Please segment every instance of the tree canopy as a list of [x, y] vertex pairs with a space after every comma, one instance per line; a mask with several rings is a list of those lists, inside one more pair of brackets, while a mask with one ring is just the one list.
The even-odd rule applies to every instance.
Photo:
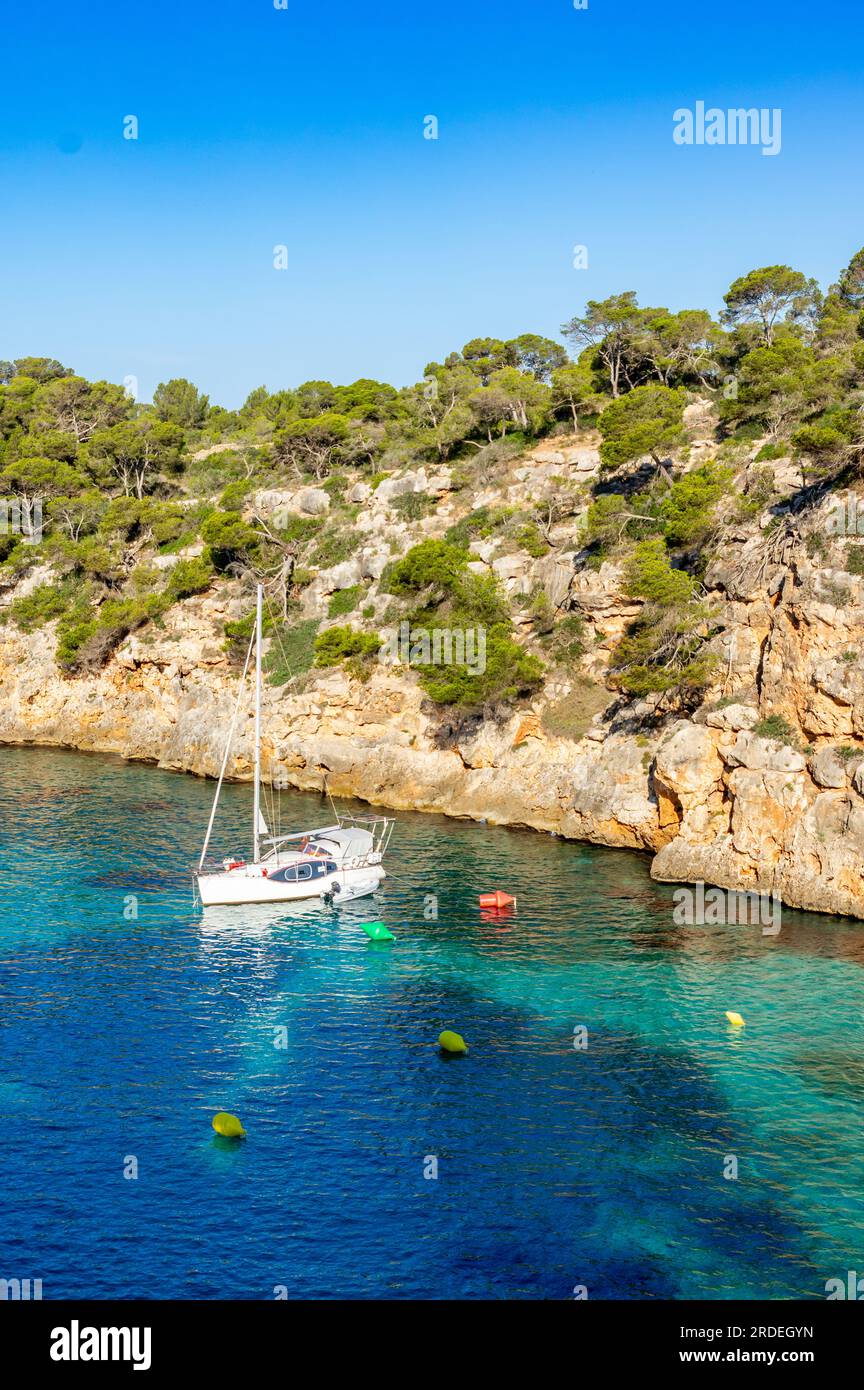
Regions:
[[[44, 502], [44, 540], [38, 552], [13, 528], [0, 538], [0, 587], [13, 587], [44, 559], [54, 576], [9, 608], [29, 629], [40, 621], [57, 621], [60, 662], [70, 673], [105, 659], [123, 635], [161, 617], [175, 601], [202, 593], [211, 583], [263, 575], [278, 590], [289, 648], [310, 666], [335, 660], [363, 676], [375, 644], [383, 594], [420, 621], [486, 625], [490, 637], [486, 676], [416, 668], [429, 700], [468, 705], [513, 698], [535, 688], [537, 658], [525, 648], [525, 616], [513, 624], [513, 603], [471, 544], [495, 537], [537, 561], [567, 540], [580, 555], [579, 564], [618, 560], [627, 592], [645, 605], [614, 651], [614, 683], [634, 695], [704, 681], [711, 671], [706, 652], [712, 629], [700, 585], [700, 567], [728, 517], [757, 515], [772, 495], [775, 461], [793, 455], [808, 482], [858, 478], [864, 461], [864, 248], [854, 253], [825, 294], [804, 272], [788, 265], [759, 266], [729, 285], [719, 321], [706, 308], [639, 304], [635, 290], [592, 299], [562, 324], [563, 342], [535, 331], [478, 336], [428, 362], [418, 381], [396, 387], [371, 375], [339, 384], [317, 377], [251, 389], [239, 410], [215, 405], [196, 384], [182, 377], [159, 383], [149, 404], [133, 400], [120, 384], [88, 380], [54, 357], [22, 356], [0, 361], [0, 499], [19, 500], [19, 513]], [[414, 470], [413, 490], [390, 490], [393, 559], [371, 601], [369, 576], [356, 577], [325, 604], [326, 620], [354, 616], [334, 637], [298, 615], [315, 574], [350, 560], [367, 538], [361, 513], [372, 493], [389, 477]], [[442, 539], [422, 539], [422, 525], [447, 489], [460, 497], [460, 509]], [[599, 437], [603, 476], [582, 483], [567, 447], [575, 433], [593, 449]], [[552, 633], [552, 651], [575, 651], [577, 638], [554, 646], [557, 619], [541, 596], [529, 600], [539, 635]], [[710, 418], [716, 458], [689, 454], [693, 420]], [[529, 500], [511, 507], [512, 462], [521, 461], [515, 477], [539, 481]], [[274, 495], [304, 496], [303, 508], [276, 515], [265, 504]], [[243, 637], [245, 618], [226, 627], [230, 652]], [[560, 443], [566, 476], [546, 476]], [[500, 506], [490, 501], [489, 482], [505, 491]], [[752, 448], [743, 483], [733, 479]], [[545, 463], [536, 442], [549, 439]]]

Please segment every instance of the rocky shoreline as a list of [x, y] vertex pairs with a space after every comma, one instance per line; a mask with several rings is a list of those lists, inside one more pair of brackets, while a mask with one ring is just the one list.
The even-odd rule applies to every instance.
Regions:
[[[695, 704], [662, 694], [630, 699], [611, 695], [604, 681], [612, 652], [642, 604], [624, 591], [620, 566], [606, 560], [596, 569], [578, 563], [578, 527], [570, 518], [549, 530], [553, 548], [541, 557], [475, 540], [472, 566], [494, 577], [511, 600], [517, 630], [531, 640], [530, 595], [542, 590], [558, 611], [579, 614], [586, 635], [581, 659], [551, 672], [538, 694], [518, 708], [484, 718], [433, 705], [408, 669], [377, 662], [365, 682], [338, 665], [264, 691], [265, 777], [302, 790], [320, 790], [377, 804], [536, 829], [576, 840], [649, 852], [656, 879], [774, 893], [788, 906], [864, 918], [864, 579], [843, 569], [841, 541], [832, 539], [830, 496], [800, 517], [763, 515], [727, 529], [703, 584], [714, 611], [716, 675]], [[56, 622], [27, 633], [8, 620], [0, 626], [0, 743], [70, 747], [112, 754], [202, 776], [217, 776], [236, 695], [237, 673], [225, 650], [225, 625], [249, 612], [249, 585], [224, 577], [209, 591], [183, 601], [121, 642], [101, 669], [66, 676], [56, 663]], [[303, 592], [304, 616], [326, 619], [329, 598], [362, 578], [379, 627], [388, 603], [376, 584], [389, 557], [426, 536], [441, 535], [460, 513], [446, 469], [435, 475], [390, 477], [373, 492], [360, 482], [359, 544], [352, 559], [319, 571]], [[597, 481], [600, 464], [595, 444], [575, 436], [536, 448], [473, 504], [516, 503], [561, 484]], [[252, 503], [257, 517], [326, 506], [326, 493], [260, 493]], [[392, 501], [413, 488], [438, 497], [434, 515], [408, 526], [393, 513]], [[700, 405], [688, 408], [691, 467], [713, 448], [711, 414]], [[239, 731], [228, 775], [240, 780], [251, 776], [251, 718]], [[0, 599], [1, 609], [50, 578], [50, 567], [38, 565]], [[789, 491], [801, 486], [791, 461], [777, 460], [773, 473]], [[156, 556], [154, 563], [171, 566], [178, 556]]]
[[[380, 668], [364, 684], [340, 670], [314, 673], [302, 690], [267, 687], [264, 707], [265, 777], [286, 786], [363, 799], [387, 808], [441, 813], [555, 833], [563, 837], [650, 852], [655, 879], [775, 893], [789, 906], [864, 918], [864, 756], [840, 742], [863, 734], [860, 669], [843, 654], [860, 649], [864, 623], [862, 595], [840, 612], [795, 597], [795, 589], [773, 606], [760, 598], [730, 603], [725, 684], [732, 693], [709, 699], [687, 718], [664, 710], [658, 698], [595, 712], [580, 737], [555, 736], [544, 723], [561, 690], [547, 688], [530, 706], [500, 721], [466, 721], [462, 728], [445, 726], [411, 675]], [[8, 625], [0, 629], [0, 742], [98, 751], [208, 777], [217, 776], [236, 695], [236, 677], [217, 635], [245, 600], [230, 592], [187, 601], [168, 614], [163, 631], [129, 636], [102, 671], [70, 679], [57, 670], [50, 627], [31, 637]], [[807, 732], [814, 745], [808, 753], [752, 732], [764, 710], [784, 711]], [[251, 717], [239, 729], [227, 775], [240, 781], [251, 776]], [[599, 574], [586, 599], [605, 597], [609, 621], [608, 576]]]

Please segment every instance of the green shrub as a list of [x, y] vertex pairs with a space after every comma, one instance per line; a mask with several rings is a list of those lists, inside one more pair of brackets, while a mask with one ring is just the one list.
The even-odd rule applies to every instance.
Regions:
[[493, 575], [476, 574], [468, 568], [470, 555], [462, 545], [446, 540], [425, 540], [413, 548], [381, 578], [381, 589], [398, 596], [416, 595], [418, 604], [407, 616], [413, 626], [457, 632], [484, 630], [486, 648], [484, 672], [473, 671], [466, 665], [415, 664], [423, 688], [433, 701], [475, 707], [524, 695], [538, 686], [542, 676], [542, 663], [513, 640], [509, 606]]
[[642, 541], [634, 548], [625, 570], [625, 587], [629, 593], [648, 600], [641, 613], [629, 626], [613, 653], [610, 684], [628, 693], [638, 696], [675, 689], [698, 690], [710, 683], [717, 659], [704, 648], [711, 634], [710, 615], [705, 604], [697, 600], [694, 581], [686, 573], [671, 566], [663, 540]]
[[542, 681], [543, 663], [516, 643], [510, 635], [506, 625], [499, 623], [485, 632], [485, 670], [472, 671], [468, 665], [417, 665], [421, 686], [435, 703], [475, 707], [528, 695], [538, 688]]
[[169, 503], [151, 503], [149, 507], [142, 512], [142, 521], [150, 530], [159, 547], [167, 550], [197, 535], [197, 529], [203, 518], [195, 515], [196, 509], [179, 507]]
[[62, 561], [65, 568], [79, 575], [91, 577], [108, 584], [116, 584], [124, 578], [123, 558], [119, 546], [106, 544], [98, 535], [86, 537], [76, 542], [63, 538], [54, 538], [55, 552]]
[[847, 572], [853, 575], [859, 576], [864, 575], [864, 545], [852, 543], [846, 546], [846, 562], [845, 567]]
[[172, 599], [179, 600], [202, 592], [210, 587], [214, 576], [214, 568], [207, 554], [197, 557], [178, 560], [169, 574], [165, 590]]
[[326, 629], [316, 637], [314, 645], [315, 665], [321, 667], [332, 666], [351, 658], [371, 659], [379, 653], [382, 640], [376, 635], [363, 633], [349, 626], [335, 626]]
[[333, 530], [326, 533], [318, 545], [311, 554], [310, 563], [320, 569], [327, 569], [343, 562], [352, 556], [357, 547], [357, 537], [353, 532]]
[[321, 518], [297, 516], [286, 516], [283, 513], [284, 521], [278, 528], [279, 539], [289, 544], [293, 543], [304, 544], [312, 540], [321, 530], [324, 524]]
[[621, 540], [637, 541], [662, 531], [663, 525], [657, 513], [657, 505], [652, 499], [639, 495], [631, 500], [619, 493], [602, 493], [593, 500], [587, 511], [582, 541], [585, 546], [597, 546], [601, 558], [616, 546]]
[[72, 672], [95, 669], [103, 665], [116, 647], [125, 637], [148, 622], [160, 618], [171, 602], [167, 594], [152, 594], [143, 598], [107, 599], [98, 609], [92, 608], [87, 612], [83, 605], [76, 608], [58, 628], [57, 662], [65, 669]]
[[[256, 623], [255, 611], [253, 609], [241, 618], [227, 621], [224, 626], [225, 640], [224, 649], [234, 663], [243, 663]], [[265, 611], [262, 627], [266, 636], [268, 628], [268, 617]]]
[[[693, 469], [674, 482], [659, 506], [659, 514], [664, 523], [664, 534], [668, 543], [674, 546], [692, 544], [703, 537], [708, 529], [716, 503], [729, 492], [733, 475], [731, 470], [711, 461], [700, 467]], [[636, 511], [644, 510], [637, 506]]]
[[658, 462], [660, 455], [678, 447], [684, 442], [683, 413], [686, 402], [686, 392], [682, 389], [672, 389], [657, 382], [638, 386], [607, 405], [600, 416], [599, 428], [603, 438], [600, 451], [603, 468], [615, 468], [649, 454]]
[[553, 630], [548, 641], [549, 653], [559, 664], [569, 664], [578, 661], [585, 651], [585, 627], [583, 619], [577, 614], [567, 614]]
[[393, 497], [390, 502], [390, 507], [401, 519], [409, 521], [418, 521], [432, 512], [437, 504], [437, 499], [432, 495], [421, 492], [410, 492]]
[[625, 568], [624, 580], [628, 594], [662, 605], [670, 605], [686, 602], [694, 597], [695, 585], [690, 576], [683, 571], [672, 567], [663, 540], [656, 539], [640, 542], [634, 549]]
[[269, 684], [280, 686], [310, 670], [315, 661], [315, 639], [319, 626], [319, 621], [313, 618], [302, 622], [273, 629], [265, 663]]
[[222, 572], [241, 559], [248, 560], [258, 553], [260, 537], [236, 512], [215, 511], [207, 518], [202, 528], [202, 536], [209, 549], [215, 569]]
[[492, 507], [484, 506], [469, 513], [454, 524], [445, 532], [444, 541], [467, 551], [472, 540], [485, 539], [502, 530], [515, 513], [515, 508], [508, 506]]
[[732, 437], [735, 441], [745, 443], [751, 443], [755, 442], [762, 437], [765, 431], [763, 423], [758, 420], [743, 423], [733, 430]]
[[757, 736], [781, 742], [797, 748], [798, 737], [795, 731], [782, 716], [775, 714], [770, 714], [758, 722], [753, 729], [753, 733]]
[[716, 666], [716, 656], [705, 652], [704, 610], [698, 605], [666, 608], [649, 604], [630, 626], [613, 653], [609, 684], [632, 695], [639, 696], [676, 689], [698, 690], [709, 684]]
[[548, 554], [551, 548], [543, 536], [537, 524], [532, 521], [522, 526], [517, 533], [516, 539], [520, 547], [534, 558], [540, 558]]
[[546, 590], [541, 586], [537, 586], [529, 596], [527, 607], [530, 612], [533, 630], [539, 635], [548, 638], [554, 627], [556, 615], [556, 610]]
[[[446, 540], [425, 540], [410, 549], [404, 557], [387, 570], [386, 576], [386, 591], [395, 595], [402, 595], [427, 589], [437, 589], [442, 595], [450, 592], [466, 572], [468, 560], [467, 549]], [[385, 578], [382, 574], [382, 587]]]
[[66, 612], [70, 606], [76, 587], [73, 582], [68, 581], [56, 584], [43, 584], [34, 589], [30, 594], [13, 600], [9, 608], [9, 614], [17, 625], [23, 632], [31, 632]]
[[758, 465], [749, 470], [746, 478], [745, 493], [737, 498], [735, 513], [737, 519], [747, 520], [761, 512], [771, 501], [775, 494], [775, 488], [773, 471], [766, 465]]
[[220, 496], [219, 505], [224, 511], [241, 512], [247, 497], [256, 485], [252, 479], [237, 479], [227, 485]]
[[364, 591], [364, 585], [357, 584], [335, 592], [330, 597], [328, 605], [328, 616], [332, 618], [344, 616], [356, 610], [361, 596]]
[[92, 638], [98, 627], [98, 622], [94, 618], [77, 617], [74, 621], [70, 621], [58, 628], [58, 639], [56, 657], [59, 666], [66, 671], [73, 671], [76, 667], [80, 650], [88, 640]]

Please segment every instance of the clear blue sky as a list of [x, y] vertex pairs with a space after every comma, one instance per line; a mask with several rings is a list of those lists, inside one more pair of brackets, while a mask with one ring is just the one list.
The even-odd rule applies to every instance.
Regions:
[[[717, 308], [730, 280], [757, 265], [785, 261], [828, 283], [864, 240], [864, 29], [859, 0], [728, 0], [709, 6], [682, 0], [594, 0], [581, 12], [568, 0], [289, 0], [284, 12], [267, 0], [90, 0], [83, 6], [35, 1], [5, 9], [0, 97], [0, 358], [52, 354], [91, 378], [137, 376], [143, 400], [163, 378], [188, 375], [217, 402], [236, 407], [258, 383], [274, 388], [321, 376], [338, 382], [371, 375], [403, 385], [472, 336], [557, 331], [589, 299], [633, 287], [643, 303]], [[756, 148], [678, 147], [672, 142], [672, 112], [701, 100], [716, 107], [781, 107], [783, 151], [772, 159]], [[134, 113], [141, 124], [138, 142], [122, 139], [123, 117]], [[423, 140], [423, 118], [434, 113], [441, 124], [438, 142]], [[572, 246], [588, 245], [589, 270], [573, 270]], [[288, 245], [289, 270], [273, 270], [275, 244]]]

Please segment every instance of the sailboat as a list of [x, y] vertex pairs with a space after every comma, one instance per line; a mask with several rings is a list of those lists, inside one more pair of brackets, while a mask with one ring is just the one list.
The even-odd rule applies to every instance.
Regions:
[[[194, 877], [202, 906], [281, 902], [317, 898], [331, 904], [373, 894], [386, 876], [382, 861], [392, 834], [394, 820], [382, 816], [340, 815], [335, 812], [335, 824], [284, 835], [271, 833], [261, 809], [261, 741], [263, 586], [257, 585], [256, 623], [247, 653], [202, 851]], [[206, 859], [253, 649], [255, 653], [255, 738], [251, 858], [234, 857], [215, 863]]]

